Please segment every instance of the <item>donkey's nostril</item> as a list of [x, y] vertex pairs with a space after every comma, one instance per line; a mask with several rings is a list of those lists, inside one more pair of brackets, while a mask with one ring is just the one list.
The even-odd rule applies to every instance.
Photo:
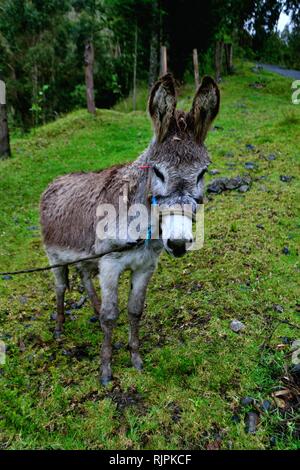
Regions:
[[186, 241], [177, 239], [168, 239], [167, 241], [167, 245], [168, 247], [172, 252], [175, 257], [183, 256], [186, 252]]

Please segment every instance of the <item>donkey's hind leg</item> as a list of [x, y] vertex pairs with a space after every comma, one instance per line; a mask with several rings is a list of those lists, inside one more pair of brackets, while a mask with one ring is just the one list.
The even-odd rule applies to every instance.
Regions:
[[91, 321], [99, 321], [100, 317], [100, 312], [101, 304], [93, 283], [90, 270], [86, 267], [81, 266], [77, 269], [79, 269], [80, 276], [85, 289], [91, 302], [94, 311], [94, 315], [91, 319]]
[[143, 311], [147, 287], [154, 270], [150, 270], [145, 272], [141, 270], [137, 270], [132, 272], [131, 283], [131, 289], [128, 304], [128, 314], [130, 327], [129, 328], [129, 349], [130, 349], [132, 365], [138, 370], [142, 370], [143, 364], [139, 351], [139, 329], [140, 321]]
[[68, 269], [67, 265], [62, 267], [53, 269], [55, 280], [56, 290], [57, 310], [56, 325], [54, 333], [54, 338], [59, 338], [63, 331], [63, 325], [65, 321], [64, 308], [64, 298], [66, 289], [69, 287], [68, 278]]

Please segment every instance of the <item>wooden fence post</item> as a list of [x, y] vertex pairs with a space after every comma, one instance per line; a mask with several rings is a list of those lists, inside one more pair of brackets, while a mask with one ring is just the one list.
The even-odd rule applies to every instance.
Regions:
[[215, 47], [215, 78], [217, 82], [220, 80], [221, 76], [222, 63], [223, 53], [223, 41], [217, 41]]
[[194, 69], [195, 85], [196, 89], [198, 88], [199, 84], [199, 71], [198, 54], [196, 47], [194, 50], [193, 48], [193, 61]]
[[167, 50], [166, 46], [161, 46], [161, 51], [160, 68], [160, 75], [163, 75], [167, 73]]
[[8, 120], [7, 115], [6, 96], [6, 92], [5, 83], [0, 80], [0, 160], [5, 159], [11, 156], [10, 141], [9, 137]]

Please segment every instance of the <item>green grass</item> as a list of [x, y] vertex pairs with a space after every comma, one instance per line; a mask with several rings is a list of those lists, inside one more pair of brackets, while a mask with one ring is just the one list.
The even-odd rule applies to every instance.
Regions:
[[[251, 71], [251, 64], [238, 65], [236, 75], [224, 79], [221, 85], [222, 107], [216, 125], [223, 128], [210, 133], [207, 142], [213, 161], [211, 167], [220, 170], [220, 177], [247, 174], [244, 163], [252, 160], [258, 168], [249, 172], [253, 179], [251, 190], [244, 194], [234, 191], [215, 196], [207, 201], [205, 213], [205, 244], [202, 250], [189, 254], [179, 261], [163, 255], [149, 288], [141, 332], [145, 369], [142, 375], [130, 367], [127, 340], [126, 301], [129, 275], [124, 276], [120, 288], [120, 306], [122, 311], [113, 339], [124, 346], [114, 351], [113, 366], [115, 381], [105, 390], [98, 384], [98, 353], [103, 334], [97, 325], [88, 322], [92, 310], [88, 303], [67, 318], [63, 343], [59, 345], [52, 338], [54, 323], [49, 317], [56, 307], [51, 272], [20, 276], [6, 281], [0, 279], [0, 338], [7, 344], [7, 360], [0, 370], [0, 449], [205, 449], [217, 447], [224, 449], [269, 449], [273, 438], [273, 449], [299, 449], [300, 413], [295, 406], [285, 410], [277, 407], [271, 395], [281, 384], [291, 362], [290, 345], [279, 346], [283, 337], [299, 339], [299, 221], [297, 212], [299, 203], [300, 106], [291, 105], [291, 80], [265, 72], [258, 76]], [[13, 159], [0, 162], [0, 272], [47, 264], [38, 227], [38, 200], [44, 188], [54, 177], [71, 171], [100, 169], [116, 163], [135, 159], [151, 138], [151, 127], [145, 112], [126, 113], [99, 109], [96, 119], [81, 110], [37, 130], [26, 138], [12, 140]], [[272, 402], [271, 411], [261, 414], [256, 434], [245, 433], [245, 417], [251, 406], [241, 409], [240, 400], [246, 396], [254, 397], [259, 405], [264, 398]], [[192, 83], [180, 90], [179, 105], [188, 110], [194, 91]], [[78, 290], [79, 281], [72, 270], [71, 289], [67, 296], [67, 308], [82, 295]], [[240, 319], [247, 327], [238, 335], [228, 328], [232, 319]], [[261, 80], [266, 86], [258, 90], [248, 85]], [[294, 176], [290, 183], [280, 181], [280, 175]], [[283, 305], [283, 313], [274, 310], [274, 304]], [[246, 150], [246, 144], [254, 144], [255, 150]], [[284, 246], [289, 247], [289, 255], [281, 253]], [[237, 413], [241, 420], [236, 424], [232, 418]], [[268, 160], [269, 154], [275, 154], [276, 160]], [[124, 103], [118, 109], [129, 110]]]

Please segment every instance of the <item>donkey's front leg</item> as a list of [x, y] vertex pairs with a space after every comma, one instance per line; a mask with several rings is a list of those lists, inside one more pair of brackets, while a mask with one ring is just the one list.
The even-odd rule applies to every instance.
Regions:
[[122, 271], [122, 265], [116, 260], [109, 258], [102, 258], [100, 265], [100, 276], [101, 294], [102, 300], [100, 314], [100, 323], [104, 334], [104, 338], [101, 350], [101, 383], [106, 386], [112, 378], [111, 364], [112, 354], [112, 333], [115, 326], [115, 322], [119, 315], [118, 300], [118, 284], [120, 275]]
[[142, 370], [143, 362], [139, 353], [139, 326], [141, 317], [143, 312], [147, 286], [154, 270], [144, 272], [141, 270], [137, 270], [132, 273], [131, 284], [131, 289], [128, 304], [128, 313], [130, 326], [129, 331], [129, 345], [131, 356], [132, 365], [138, 370]]

